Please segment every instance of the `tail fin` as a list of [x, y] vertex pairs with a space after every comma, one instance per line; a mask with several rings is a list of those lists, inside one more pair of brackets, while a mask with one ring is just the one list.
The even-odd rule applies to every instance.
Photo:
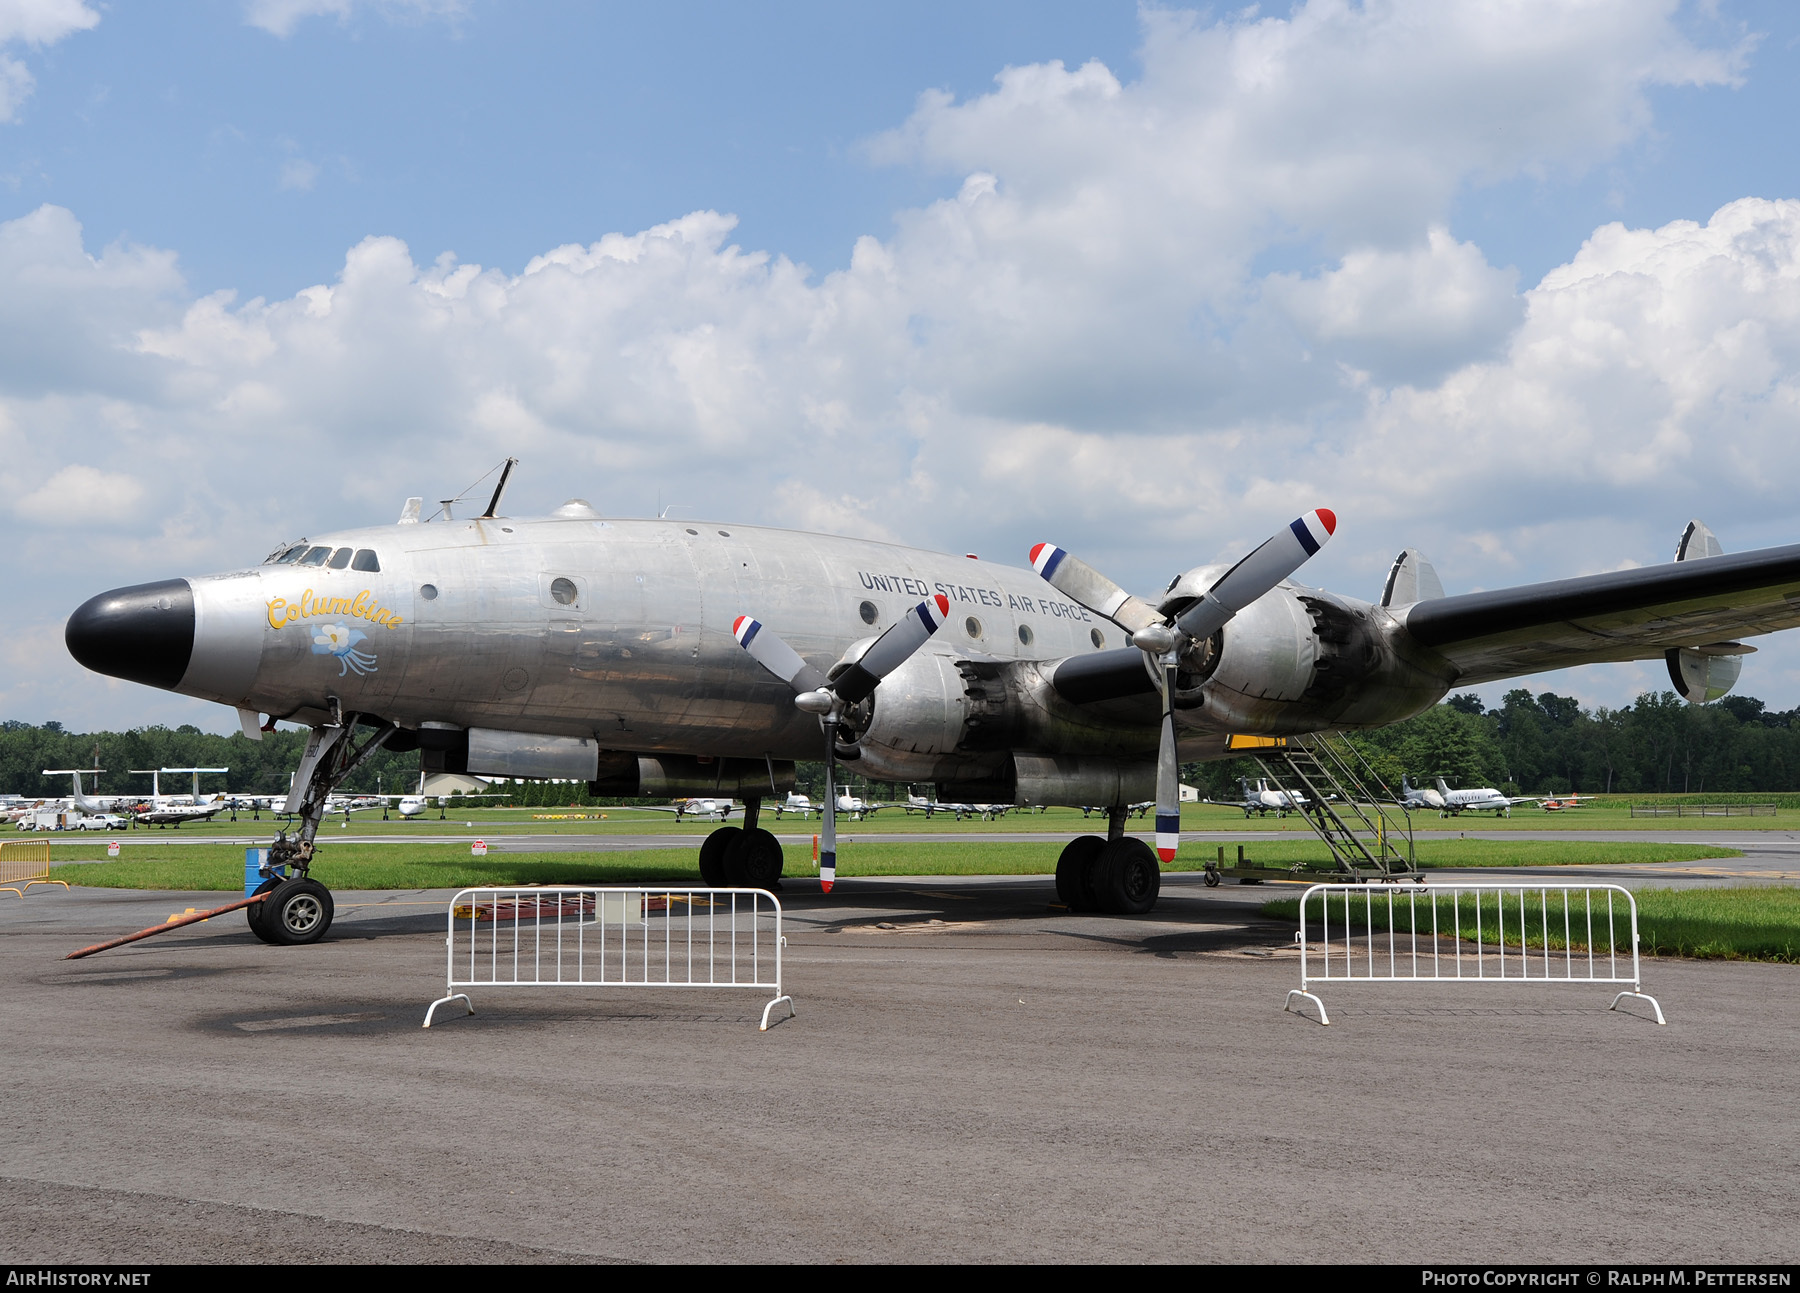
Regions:
[[1434, 568], [1418, 550], [1409, 548], [1401, 552], [1396, 558], [1390, 570], [1381, 599], [1382, 607], [1400, 607], [1421, 601], [1442, 598], [1445, 594], [1441, 581]]
[[1724, 550], [1721, 543], [1708, 527], [1696, 519], [1689, 522], [1679, 539], [1674, 560], [1678, 562], [1724, 555]]
[[1452, 792], [1451, 792], [1444, 779], [1440, 776], [1435, 779], [1435, 783], [1438, 790], [1447, 800]]

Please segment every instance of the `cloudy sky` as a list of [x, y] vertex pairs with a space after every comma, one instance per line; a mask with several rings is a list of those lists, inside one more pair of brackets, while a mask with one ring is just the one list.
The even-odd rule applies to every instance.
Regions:
[[[1422, 547], [1452, 593], [1666, 560], [1689, 517], [1705, 519], [1732, 550], [1799, 541], [1800, 390], [1800, 10], [1754, 2], [1341, 0], [1197, 10], [1112, 3], [502, 4], [456, 0], [0, 0], [0, 538], [9, 552], [0, 716], [94, 728], [181, 721], [229, 731], [230, 712], [83, 674], [60, 645], [68, 611], [108, 586], [248, 565], [286, 537], [393, 519], [406, 495], [451, 495], [510, 453], [523, 460], [508, 508], [526, 515], [580, 494], [614, 516], [672, 513], [867, 535], [1012, 561], [1050, 537], [1145, 591], [1187, 566], [1235, 555], [1305, 507], [1333, 506], [1341, 527], [1308, 579], [1372, 597], [1399, 547]], [[1530, 683], [1611, 705], [1667, 683], [1658, 666], [1548, 674]], [[1765, 638], [1740, 687], [1782, 709], [1800, 704], [1800, 644]]]

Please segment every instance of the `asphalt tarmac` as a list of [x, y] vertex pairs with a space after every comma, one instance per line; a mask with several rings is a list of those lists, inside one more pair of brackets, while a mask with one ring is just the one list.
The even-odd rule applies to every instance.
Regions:
[[574, 1261], [1793, 1261], [1800, 1244], [1793, 1078], [1800, 1056], [1796, 966], [1648, 961], [1644, 977], [1670, 1024], [1607, 1008], [1605, 987], [1486, 985], [1345, 986], [1326, 990], [1331, 1027], [1280, 1009], [1299, 972], [1289, 927], [1258, 916], [1270, 887], [1203, 888], [1189, 875], [1167, 877], [1159, 910], [1142, 919], [1072, 916], [1053, 909], [1048, 879], [845, 880], [830, 898], [802, 879], [788, 882], [788, 981], [799, 1015], [759, 1034], [760, 993], [476, 989], [477, 1016], [418, 1027], [443, 978], [444, 893], [341, 894], [337, 924], [322, 945], [278, 950], [254, 941], [237, 913], [79, 962], [62, 954], [222, 896], [85, 890], [0, 896], [1, 1059], [9, 1132], [0, 1146], [0, 1259], [11, 1262]]

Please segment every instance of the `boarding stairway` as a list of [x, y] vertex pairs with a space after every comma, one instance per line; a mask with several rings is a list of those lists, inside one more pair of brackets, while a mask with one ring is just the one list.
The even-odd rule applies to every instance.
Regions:
[[1397, 807], [1398, 800], [1353, 743], [1338, 733], [1288, 738], [1283, 744], [1258, 751], [1254, 757], [1272, 787], [1284, 790], [1306, 806], [1299, 811], [1330, 851], [1339, 877], [1360, 882], [1419, 879], [1410, 818]]

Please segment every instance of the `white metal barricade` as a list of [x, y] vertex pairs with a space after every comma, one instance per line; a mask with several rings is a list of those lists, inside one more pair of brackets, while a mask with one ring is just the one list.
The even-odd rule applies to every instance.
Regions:
[[1649, 1002], [1658, 1024], [1666, 1023], [1658, 1001], [1641, 991], [1636, 902], [1630, 891], [1615, 885], [1489, 884], [1392, 885], [1319, 883], [1305, 890], [1300, 913], [1301, 987], [1289, 992], [1283, 1009], [1293, 1009], [1296, 997], [1315, 1004], [1322, 1024], [1330, 1024], [1323, 1001], [1310, 990], [1316, 984], [1366, 982], [1502, 982], [1524, 984], [1565, 983], [1630, 985], [1613, 997], [1612, 1010], [1627, 996]]
[[767, 1030], [774, 1007], [785, 1004], [793, 1017], [793, 1003], [782, 987], [782, 907], [773, 893], [759, 889], [546, 886], [464, 889], [452, 899], [448, 915], [446, 995], [430, 1004], [423, 1026], [429, 1028], [438, 1007], [460, 1000], [473, 1015], [472, 1001], [459, 987], [564, 986], [659, 988], [741, 988], [769, 990], [775, 994], [763, 1009], [760, 1028]]

